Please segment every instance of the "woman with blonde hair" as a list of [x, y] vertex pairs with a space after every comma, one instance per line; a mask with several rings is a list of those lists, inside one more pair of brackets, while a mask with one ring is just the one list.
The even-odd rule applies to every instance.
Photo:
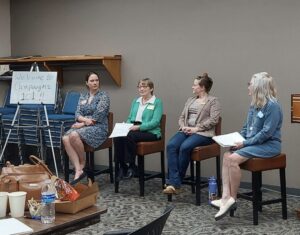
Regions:
[[223, 191], [221, 199], [212, 201], [212, 206], [219, 208], [219, 212], [215, 215], [215, 219], [218, 220], [222, 218], [232, 209], [236, 209], [236, 203], [237, 193], [241, 179], [241, 171], [239, 165], [247, 160], [255, 157], [260, 158], [269, 158], [278, 155], [281, 151], [281, 129], [283, 116], [281, 107], [276, 98], [276, 91], [273, 79], [267, 72], [262, 72], [253, 75], [248, 87], [249, 94], [252, 98], [251, 104], [248, 113], [247, 119], [240, 133], [245, 139], [243, 142], [236, 143], [236, 146], [233, 147], [230, 152], [226, 152], [223, 157], [222, 176]]

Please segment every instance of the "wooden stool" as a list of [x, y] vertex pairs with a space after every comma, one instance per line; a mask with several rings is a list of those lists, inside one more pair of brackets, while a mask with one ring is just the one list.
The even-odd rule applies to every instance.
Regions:
[[[114, 182], [113, 173], [113, 166], [112, 145], [112, 140], [111, 138], [107, 138], [99, 147], [95, 149], [88, 145], [84, 143], [84, 150], [86, 153], [86, 164], [85, 169], [87, 172], [87, 176], [94, 182], [96, 176], [100, 174], [103, 174], [108, 173], [110, 176], [110, 182], [112, 183]], [[109, 153], [109, 166], [107, 167], [100, 167], [99, 169], [95, 169], [94, 158], [94, 152], [99, 150], [103, 150], [104, 149], [108, 149]], [[69, 175], [70, 171], [69, 166], [69, 160], [67, 154], [65, 154], [65, 181], [69, 182]], [[108, 118], [108, 136], [110, 135], [113, 129], [113, 113], [109, 111]]]
[[[262, 206], [275, 203], [282, 203], [282, 218], [287, 220], [287, 213], [286, 190], [286, 179], [285, 175], [286, 161], [286, 154], [282, 153], [272, 158], [253, 158], [248, 160], [240, 165], [240, 169], [251, 171], [252, 175], [252, 191], [249, 193], [239, 193], [238, 196], [247, 200], [252, 201], [253, 207], [253, 224], [258, 226], [258, 211], [262, 211]], [[261, 190], [262, 184], [262, 171], [274, 170], [279, 168], [281, 193], [281, 197], [277, 199], [262, 201], [262, 194]], [[231, 210], [231, 217], [235, 213]]]
[[[202, 182], [201, 179], [201, 162], [208, 159], [215, 158], [216, 160], [216, 170], [218, 190], [218, 196], [221, 197], [221, 184], [220, 161], [220, 154], [221, 152], [220, 147], [217, 143], [213, 143], [206, 146], [199, 146], [194, 148], [191, 154], [190, 167], [190, 176], [183, 178], [182, 184], [192, 185], [192, 193], [195, 193], [195, 186], [196, 188], [196, 205], [200, 206], [201, 202], [201, 189], [208, 186], [208, 181]], [[216, 135], [221, 135], [221, 128], [222, 118], [220, 117], [218, 122], [215, 127], [215, 131]], [[172, 201], [172, 194], [168, 194], [168, 201]], [[194, 162], [196, 166], [196, 178], [194, 171]]]
[[[149, 180], [153, 178], [161, 178], [162, 180], [162, 189], [165, 182], [165, 168], [164, 159], [165, 153], [164, 155], [165, 149], [165, 132], [166, 120], [166, 116], [167, 115], [163, 114], [160, 122], [161, 134], [161, 139], [155, 141], [143, 142], [138, 142], [136, 152], [137, 150], [138, 166], [139, 181], [140, 191], [140, 196], [144, 196], [144, 193], [145, 181]], [[144, 160], [145, 156], [151, 154], [155, 153], [159, 153], [160, 151], [161, 163], [161, 172], [157, 173], [150, 173], [146, 174], [145, 171], [145, 162]], [[119, 175], [118, 174], [119, 168], [119, 163], [115, 161], [115, 176]], [[119, 183], [116, 179], [115, 182], [115, 193], [119, 193]]]

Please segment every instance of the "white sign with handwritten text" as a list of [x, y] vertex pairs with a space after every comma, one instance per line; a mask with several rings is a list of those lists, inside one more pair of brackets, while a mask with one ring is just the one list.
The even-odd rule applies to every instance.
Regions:
[[56, 92], [57, 72], [32, 72], [15, 71], [13, 74], [12, 79], [11, 92], [10, 103], [15, 104], [55, 104], [56, 96]]

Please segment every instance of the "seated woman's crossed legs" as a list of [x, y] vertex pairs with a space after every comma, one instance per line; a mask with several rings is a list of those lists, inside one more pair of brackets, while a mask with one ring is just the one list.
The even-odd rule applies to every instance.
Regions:
[[83, 173], [83, 169], [85, 165], [86, 160], [84, 156], [84, 146], [79, 134], [75, 131], [72, 131], [69, 135], [63, 136], [63, 141], [65, 148], [66, 151], [70, 160], [74, 166], [75, 168], [75, 174], [74, 179], [76, 179], [80, 177]]

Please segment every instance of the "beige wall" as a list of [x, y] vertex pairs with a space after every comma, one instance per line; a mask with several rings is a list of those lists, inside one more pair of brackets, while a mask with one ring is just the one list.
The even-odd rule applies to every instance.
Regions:
[[[11, 55], [10, 28], [10, 0], [0, 0], [0, 57], [9, 56]], [[8, 86], [7, 82], [0, 81], [0, 106], [1, 106], [3, 102], [3, 98], [5, 91]]]
[[[288, 155], [287, 176], [287, 187], [300, 188], [299, 173], [299, 141], [298, 136], [300, 125], [290, 123], [290, 94], [299, 92], [300, 83], [298, 77], [300, 52], [299, 48], [300, 36], [300, 0], [186, 0], [88, 0], [84, 1], [78, 0], [53, 1], [43, 0], [11, 0], [12, 42], [12, 54], [68, 55], [87, 54], [113, 55], [119, 54], [123, 55], [122, 68], [122, 88], [117, 88], [111, 80], [103, 80], [103, 88], [109, 92], [111, 97], [111, 109], [115, 114], [115, 121], [122, 121], [126, 119], [131, 99], [136, 95], [136, 84], [139, 78], [150, 77], [155, 81], [155, 94], [162, 98], [167, 119], [167, 139], [177, 131], [177, 119], [186, 100], [190, 96], [193, 77], [207, 71], [215, 80], [212, 94], [219, 97], [222, 105], [223, 133], [239, 130], [245, 118], [249, 102], [247, 91], [247, 83], [254, 72], [267, 71], [273, 75], [277, 82], [280, 100], [282, 104], [285, 118], [282, 130], [283, 150]], [[65, 89], [83, 89], [83, 76], [87, 71], [72, 71], [65, 73], [66, 81]], [[264, 183], [278, 185], [278, 172], [264, 173]], [[146, 169], [158, 169], [159, 160], [150, 156], [146, 163]], [[204, 176], [215, 175], [213, 161], [203, 166]], [[105, 163], [105, 153], [100, 153], [98, 163]], [[249, 175], [244, 175], [244, 180], [249, 180]]]

